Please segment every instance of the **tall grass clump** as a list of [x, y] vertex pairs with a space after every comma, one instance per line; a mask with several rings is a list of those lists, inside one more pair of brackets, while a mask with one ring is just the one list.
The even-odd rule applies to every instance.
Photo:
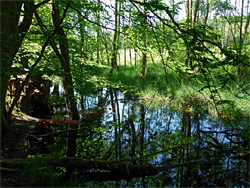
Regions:
[[184, 83], [180, 76], [176, 73], [170, 70], [164, 70], [164, 66], [160, 63], [153, 64], [149, 63], [147, 66], [145, 79], [144, 77], [143, 81], [140, 76], [140, 68], [141, 68], [140, 64], [136, 67], [120, 66], [113, 72], [111, 80], [112, 85], [123, 85], [125, 90], [133, 88], [136, 93], [139, 93], [141, 97], [148, 98], [155, 98], [156, 100], [161, 98], [176, 98], [176, 95], [182, 87]]
[[119, 66], [113, 73], [112, 77], [112, 81], [118, 82], [120, 81], [124, 84], [128, 86], [138, 86], [139, 84], [139, 78], [140, 78], [138, 69], [137, 69], [133, 67], [123, 66]]

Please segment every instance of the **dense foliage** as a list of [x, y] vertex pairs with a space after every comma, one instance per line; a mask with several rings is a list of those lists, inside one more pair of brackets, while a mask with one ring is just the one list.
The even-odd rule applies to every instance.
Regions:
[[[15, 117], [17, 112], [37, 117], [42, 125], [48, 126], [52, 132], [42, 132], [36, 131], [32, 133], [42, 136], [55, 135], [56, 142], [46, 139], [47, 145], [33, 146], [26, 156], [41, 154], [47, 148], [49, 157], [74, 157], [86, 159], [97, 159], [100, 164], [85, 168], [86, 172], [76, 171], [69, 166], [65, 166], [50, 159], [38, 161], [13, 162], [22, 169], [26, 169], [23, 174], [24, 178], [32, 176], [29, 186], [86, 186], [101, 185], [87, 182], [102, 172], [110, 170], [111, 175], [102, 173], [107, 185], [122, 186], [126, 185], [145, 186], [228, 186], [250, 185], [246, 177], [249, 173], [249, 165], [246, 160], [239, 164], [235, 159], [241, 160], [240, 153], [249, 155], [249, 144], [245, 143], [250, 137], [244, 133], [249, 133], [250, 102], [250, 0], [203, 0], [172, 1], [148, 0], [105, 1], [101, 0], [61, 0], [34, 0], [30, 1], [1, 1], [1, 133], [3, 137], [10, 134], [16, 128]], [[151, 167], [155, 174], [140, 174], [141, 166]], [[135, 171], [133, 175], [123, 170], [123, 160]], [[113, 179], [116, 183], [108, 183], [110, 176], [119, 173], [114, 169], [121, 168], [120, 175]], [[241, 177], [233, 177], [229, 168], [239, 170]], [[180, 165], [179, 170], [172, 169], [166, 172], [166, 165]], [[55, 180], [61, 181], [65, 175], [68, 181], [58, 184]], [[30, 136], [24, 140], [34, 143], [34, 138]], [[54, 114], [51, 121], [43, 120]], [[223, 160], [228, 160], [228, 164], [218, 163]], [[65, 107], [64, 109], [55, 111], [56, 107]], [[209, 116], [211, 123], [207, 123], [205, 119]], [[226, 182], [221, 183], [217, 174]], [[214, 135], [223, 134], [223, 138], [219, 138]], [[78, 161], [83, 167], [86, 161]], [[71, 118], [64, 120], [67, 113]], [[171, 117], [177, 122], [171, 124]], [[190, 167], [194, 162], [198, 167]], [[141, 103], [132, 102], [141, 99]], [[57, 136], [67, 132], [66, 136]], [[68, 164], [74, 164], [69, 158]], [[212, 163], [203, 163], [205, 159]], [[140, 179], [131, 180], [136, 177], [143, 177]], [[161, 153], [168, 150], [168, 155]], [[73, 124], [79, 127], [74, 130]], [[63, 120], [56, 116], [64, 116]], [[88, 128], [82, 128], [83, 123]], [[124, 104], [118, 101], [125, 100]], [[127, 183], [121, 180], [127, 179]]]

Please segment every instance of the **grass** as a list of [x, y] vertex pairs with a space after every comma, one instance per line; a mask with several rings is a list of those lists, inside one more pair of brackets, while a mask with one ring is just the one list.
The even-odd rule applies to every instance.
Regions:
[[[165, 74], [164, 67], [161, 62], [154, 64], [150, 62], [148, 63], [144, 80], [141, 80], [140, 75], [140, 70], [141, 66], [139, 59], [136, 66], [129, 66], [119, 65], [113, 72], [111, 77], [110, 72], [110, 66], [104, 66], [93, 63], [86, 65], [86, 70], [84, 74], [78, 78], [79, 80], [79, 90], [85, 94], [89, 93], [89, 91], [95, 91], [96, 88], [109, 87], [120, 89], [126, 94], [139, 96], [147, 101], [161, 104], [162, 102], [167, 103], [171, 103], [172, 107], [180, 110], [184, 109], [185, 110], [193, 111], [194, 113], [202, 111], [216, 116], [219, 110], [220, 115], [229, 117], [234, 116], [250, 116], [250, 97], [246, 94], [244, 94], [234, 81], [232, 81], [228, 75], [222, 75], [223, 70], [216, 69], [214, 77], [216, 88], [218, 92], [213, 93], [214, 101], [211, 96], [211, 92], [207, 87], [206, 89], [207, 82], [204, 76], [201, 72], [196, 73], [194, 78], [194, 73], [185, 73], [185, 70], [181, 70], [181, 64], [177, 70], [166, 69], [166, 76]], [[250, 87], [249, 82], [249, 78], [244, 78], [240, 79], [241, 83], [249, 93]], [[222, 80], [228, 80], [226, 87], [223, 87]], [[169, 65], [174, 66], [169, 61]], [[215, 101], [217, 105], [213, 105]]]
[[163, 64], [155, 64], [149, 63], [147, 67], [146, 76], [143, 81], [140, 77], [140, 64], [136, 68], [132, 67], [120, 65], [112, 74], [112, 78], [108, 78], [111, 85], [122, 90], [126, 93], [135, 93], [141, 97], [152, 102], [161, 104], [163, 102], [171, 102], [174, 108], [189, 110], [194, 112], [201, 111], [205, 111], [212, 115], [217, 115], [217, 110], [219, 111], [220, 115], [228, 117], [237, 116], [250, 116], [250, 97], [247, 95], [242, 93], [236, 85], [231, 85], [231, 90], [226, 89], [228, 88], [218, 89], [222, 102], [216, 93], [214, 98], [219, 101], [215, 106], [211, 98], [211, 94], [208, 88], [201, 90], [201, 88], [207, 83], [203, 80], [202, 82], [202, 75], [197, 75], [201, 81], [198, 82], [193, 79], [191, 75], [181, 73], [177, 74], [171, 70], [167, 69], [167, 79], [166, 79]]

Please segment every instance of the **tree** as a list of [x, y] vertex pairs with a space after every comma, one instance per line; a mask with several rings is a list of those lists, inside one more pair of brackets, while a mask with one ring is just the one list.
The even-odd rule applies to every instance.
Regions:
[[62, 79], [64, 87], [64, 92], [66, 96], [66, 102], [68, 110], [69, 110], [73, 120], [79, 120], [79, 116], [78, 111], [76, 106], [76, 102], [74, 98], [74, 94], [73, 83], [70, 69], [69, 48], [68, 40], [66, 35], [63, 29], [62, 25], [59, 25], [60, 21], [60, 17], [59, 2], [55, 0], [52, 5], [52, 12], [53, 24], [55, 29], [58, 27], [57, 33], [59, 37], [59, 44], [61, 53], [61, 57], [59, 58], [62, 70], [64, 71], [64, 76], [63, 74]]
[[[142, 24], [143, 28], [142, 26], [143, 32], [141, 33], [143, 33], [142, 37], [143, 43], [142, 60], [141, 76], [142, 81], [144, 79], [146, 72], [147, 60], [147, 56], [146, 52], [147, 48], [147, 32], [146, 34], [147, 28], [147, 10], [145, 5], [144, 7], [143, 17], [142, 20], [143, 18]], [[146, 0], [144, 0], [144, 3], [146, 3]]]
[[[194, 12], [193, 21], [193, 25], [195, 25], [198, 21], [198, 12], [200, 5], [200, 0], [196, 0], [195, 5]], [[190, 3], [192, 3], [191, 1]]]
[[[187, 8], [186, 6], [187, 10], [186, 12], [187, 16], [187, 22], [189, 26], [189, 29], [191, 29], [192, 25], [192, 0], [187, 0], [187, 6], [186, 4]], [[190, 48], [187, 44], [186, 55], [187, 53], [186, 64], [188, 66], [192, 66], [192, 63], [190, 55]], [[196, 10], [196, 13], [194, 14], [197, 14], [198, 8], [198, 6], [197, 7], [195, 10]], [[195, 16], [194, 20], [194, 22], [196, 18]], [[198, 0], [197, 0], [197, 2], [200, 1]], [[197, 3], [197, 5], [198, 5], [200, 4]]]
[[117, 66], [117, 44], [118, 28], [118, 0], [116, 0], [115, 3], [115, 29], [113, 37], [112, 50], [111, 65], [112, 69], [111, 67], [111, 74], [113, 71]]
[[[7, 113], [5, 105], [6, 94], [8, 85], [8, 81], [11, 75], [11, 68], [14, 59], [25, 37], [27, 32], [29, 29], [32, 22], [32, 17], [35, 10], [48, 1], [47, 0], [42, 2], [35, 5], [33, 1], [4, 1], [6, 2], [1, 1], [1, 73], [0, 77], [1, 81], [1, 102], [0, 100], [1, 107], [1, 112], [0, 117], [1, 115], [0, 136], [3, 128], [4, 133], [9, 127], [10, 123], [10, 119], [11, 113]], [[19, 20], [23, 14], [22, 21]], [[22, 9], [22, 5], [24, 8], [21, 15]]]
[[97, 63], [100, 63], [100, 0], [98, 0], [97, 4], [98, 3], [97, 21]]

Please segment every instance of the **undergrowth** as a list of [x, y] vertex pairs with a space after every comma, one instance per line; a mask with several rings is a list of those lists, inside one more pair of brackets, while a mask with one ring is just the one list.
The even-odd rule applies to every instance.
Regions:
[[19, 184], [24, 187], [83, 187], [85, 183], [84, 178], [79, 178], [77, 179], [72, 177], [69, 179], [65, 179], [65, 172], [66, 172], [65, 168], [59, 167], [54, 167], [47, 163], [46, 159], [40, 159], [38, 160], [23, 160], [24, 165], [25, 163], [25, 168], [19, 178]]

